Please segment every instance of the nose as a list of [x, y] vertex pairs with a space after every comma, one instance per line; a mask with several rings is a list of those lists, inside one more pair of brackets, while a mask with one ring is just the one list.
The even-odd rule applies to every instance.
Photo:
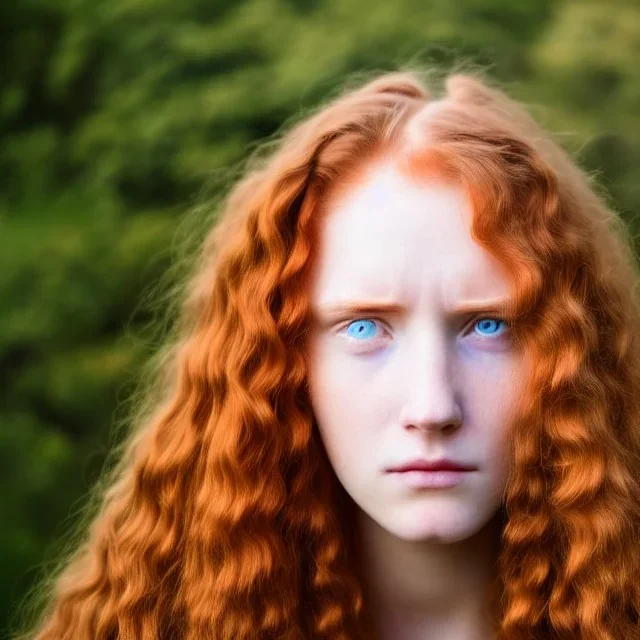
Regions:
[[409, 361], [404, 369], [405, 377], [403, 388], [407, 391], [400, 418], [402, 427], [406, 429], [417, 429], [424, 432], [442, 431], [458, 428], [462, 422], [462, 413], [458, 398], [459, 391], [454, 381], [444, 345], [436, 346], [432, 344], [430, 348], [415, 349], [408, 355]]

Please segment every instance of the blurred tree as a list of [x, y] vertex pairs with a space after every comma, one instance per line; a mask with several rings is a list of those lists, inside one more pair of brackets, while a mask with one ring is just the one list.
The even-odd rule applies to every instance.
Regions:
[[606, 3], [593, 0], [566, 2], [558, 6], [554, 21], [532, 51], [532, 58], [539, 72], [539, 97], [556, 106], [557, 116], [554, 126], [579, 132], [578, 138], [572, 146], [587, 168], [603, 173], [603, 184], [636, 234], [636, 224], [630, 212], [638, 211], [640, 200], [640, 183], [637, 176], [640, 163], [640, 64], [640, 4], [631, 0], [616, 0]]

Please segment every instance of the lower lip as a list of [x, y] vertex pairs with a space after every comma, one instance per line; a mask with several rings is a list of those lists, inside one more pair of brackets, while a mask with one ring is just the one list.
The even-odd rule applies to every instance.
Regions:
[[416, 489], [443, 488], [451, 488], [459, 485], [470, 471], [456, 470], [437, 470], [433, 471], [413, 470], [411, 471], [395, 472], [394, 475], [398, 476], [408, 487]]

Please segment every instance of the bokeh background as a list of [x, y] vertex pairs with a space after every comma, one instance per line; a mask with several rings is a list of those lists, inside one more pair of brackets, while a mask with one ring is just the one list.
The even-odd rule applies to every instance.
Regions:
[[507, 86], [588, 170], [635, 237], [639, 229], [634, 216], [640, 209], [640, 0], [624, 0], [238, 0], [16, 0], [0, 3], [0, 444], [0, 637], [10, 637], [10, 616], [73, 524], [99, 474], [141, 366], [157, 346], [144, 329], [155, 317], [149, 293], [171, 268], [180, 231], [188, 211], [206, 212], [220, 182], [260, 142], [335, 93], [349, 74], [392, 69], [412, 63], [452, 68], [460, 59], [477, 64]]

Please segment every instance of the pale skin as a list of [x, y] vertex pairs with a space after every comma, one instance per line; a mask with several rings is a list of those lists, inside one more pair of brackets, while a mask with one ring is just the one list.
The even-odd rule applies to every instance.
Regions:
[[[379, 640], [487, 640], [494, 637], [486, 597], [495, 573], [495, 517], [503, 499], [508, 464], [505, 434], [508, 413], [524, 382], [523, 360], [511, 344], [508, 324], [491, 311], [513, 294], [510, 281], [502, 265], [470, 238], [471, 206], [460, 188], [432, 180], [419, 183], [400, 174], [391, 158], [385, 158], [365, 168], [356, 183], [330, 199], [322, 216], [318, 253], [309, 288], [315, 321], [309, 341], [311, 399], [321, 438], [338, 479], [356, 505], [359, 544], [364, 560], [363, 588]], [[385, 469], [417, 457], [432, 460], [445, 457], [476, 466], [457, 487], [416, 489]], [[477, 311], [461, 308], [467, 303], [480, 303]]]

